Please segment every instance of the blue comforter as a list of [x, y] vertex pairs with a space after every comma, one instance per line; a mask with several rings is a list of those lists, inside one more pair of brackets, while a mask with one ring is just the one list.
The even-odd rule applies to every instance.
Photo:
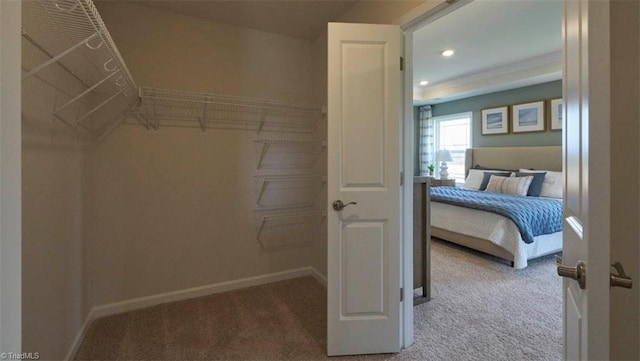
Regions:
[[451, 187], [432, 187], [430, 193], [432, 201], [491, 212], [508, 218], [514, 222], [519, 229], [524, 243], [532, 243], [535, 236], [562, 231], [562, 220], [563, 208], [561, 200], [556, 199], [511, 195]]

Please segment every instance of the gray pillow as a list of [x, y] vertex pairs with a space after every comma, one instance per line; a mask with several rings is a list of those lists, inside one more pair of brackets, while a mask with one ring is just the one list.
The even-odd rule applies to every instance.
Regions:
[[479, 191], [483, 191], [487, 189], [486, 188], [492, 175], [504, 177], [509, 177], [511, 176], [511, 172], [484, 172], [483, 179], [478, 189]]
[[545, 179], [546, 172], [537, 172], [533, 173], [516, 172], [516, 177], [521, 177], [532, 176], [534, 177], [528, 189], [527, 196], [539, 197], [541, 192], [542, 187]]

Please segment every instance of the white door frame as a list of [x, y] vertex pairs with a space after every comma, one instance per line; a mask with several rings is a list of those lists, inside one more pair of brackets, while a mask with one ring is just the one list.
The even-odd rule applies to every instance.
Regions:
[[0, 0], [0, 7], [0, 202], [0, 353], [21, 353], [21, 326], [22, 320], [21, 295], [21, 144], [21, 0]]
[[399, 25], [404, 32], [404, 67], [403, 112], [404, 116], [403, 125], [403, 146], [402, 167], [405, 177], [402, 198], [403, 210], [402, 221], [403, 237], [402, 256], [404, 301], [402, 305], [403, 321], [403, 348], [411, 346], [414, 341], [413, 302], [413, 206], [414, 137], [413, 84], [413, 35], [415, 31], [458, 8], [471, 2], [473, 0], [460, 0], [452, 4], [444, 0], [431, 0], [424, 3], [409, 13], [394, 21], [393, 24]]

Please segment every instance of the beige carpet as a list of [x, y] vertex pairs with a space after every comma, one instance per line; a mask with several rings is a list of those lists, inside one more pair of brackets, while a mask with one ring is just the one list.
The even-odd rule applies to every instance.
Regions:
[[[77, 360], [326, 360], [326, 290], [313, 278], [305, 277], [257, 287], [162, 305], [96, 320], [91, 326], [76, 355]], [[553, 257], [547, 257], [529, 263], [528, 269], [517, 271], [486, 256], [442, 242], [433, 242], [433, 300], [415, 308], [415, 345], [397, 354], [345, 357], [350, 360], [370, 359], [386, 360], [561, 360], [562, 338], [561, 283], [555, 272]]]

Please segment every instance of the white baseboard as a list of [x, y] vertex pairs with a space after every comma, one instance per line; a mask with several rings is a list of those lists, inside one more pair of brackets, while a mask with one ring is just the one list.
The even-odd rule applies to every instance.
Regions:
[[72, 344], [64, 359], [66, 361], [72, 360], [76, 353], [80, 345], [86, 334], [91, 323], [95, 318], [93, 314], [93, 310], [91, 310], [85, 319]]
[[311, 275], [315, 278], [322, 284], [323, 284], [326, 289], [327, 286], [327, 278], [323, 275], [316, 269], [313, 267], [309, 267], [311, 271]]
[[92, 321], [99, 318], [153, 306], [165, 303], [179, 301], [254, 286], [262, 285], [279, 281], [307, 276], [312, 276], [326, 287], [327, 283], [326, 278], [313, 267], [305, 267], [296, 269], [225, 282], [197, 287], [137, 298], [107, 304], [93, 307], [85, 320], [64, 360], [71, 360], [77, 351]]

